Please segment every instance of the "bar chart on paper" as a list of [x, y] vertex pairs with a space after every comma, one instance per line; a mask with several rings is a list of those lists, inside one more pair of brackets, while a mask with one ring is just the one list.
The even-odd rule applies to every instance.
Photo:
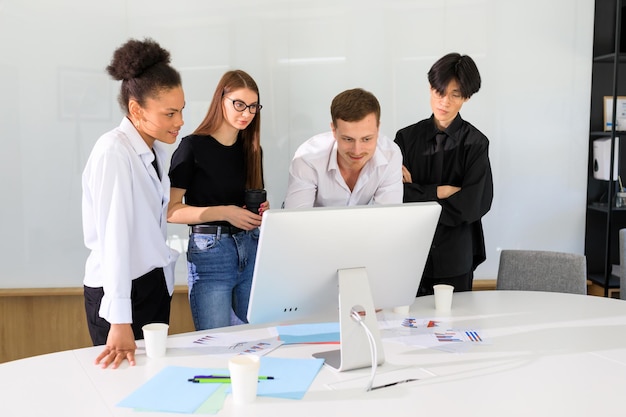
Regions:
[[463, 342], [482, 343], [484, 340], [480, 333], [476, 330], [471, 329], [469, 330], [460, 330], [450, 329], [443, 332], [434, 332], [434, 336], [436, 337], [437, 341], [442, 343], [453, 342], [461, 343]]

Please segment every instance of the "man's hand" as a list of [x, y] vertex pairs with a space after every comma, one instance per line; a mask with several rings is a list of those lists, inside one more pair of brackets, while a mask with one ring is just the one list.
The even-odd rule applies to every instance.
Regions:
[[107, 368], [111, 363], [113, 369], [117, 369], [124, 359], [128, 360], [131, 366], [135, 365], [135, 356], [136, 345], [133, 332], [130, 324], [112, 324], [108, 334], [106, 346], [102, 353], [96, 359], [95, 364], [100, 364], [103, 368]]
[[440, 199], [444, 199], [448, 198], [462, 189], [459, 187], [448, 185], [437, 186], [437, 198]]
[[407, 168], [403, 165], [402, 168], [402, 177], [403, 183], [411, 183], [412, 181], [412, 177], [410, 173]]

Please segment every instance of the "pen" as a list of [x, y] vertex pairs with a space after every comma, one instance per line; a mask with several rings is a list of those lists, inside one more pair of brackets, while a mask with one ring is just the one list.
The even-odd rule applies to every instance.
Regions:
[[419, 379], [407, 379], [405, 380], [399, 381], [379, 386], [373, 387], [369, 390], [374, 390], [388, 387], [393, 386], [400, 384], [405, 383], [416, 381]]
[[192, 378], [187, 380], [190, 382], [197, 383], [229, 383], [231, 382], [230, 378], [204, 378], [200, 379]]
[[[230, 375], [197, 375], [192, 378], [194, 379], [230, 379]], [[258, 376], [259, 381], [260, 380], [269, 380], [276, 379], [272, 376]]]

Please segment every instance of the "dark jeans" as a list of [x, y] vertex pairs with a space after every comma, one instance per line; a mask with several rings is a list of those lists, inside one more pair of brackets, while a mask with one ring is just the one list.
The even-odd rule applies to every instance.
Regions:
[[[132, 315], [132, 322], [131, 326], [136, 340], [143, 339], [142, 327], [149, 323], [169, 323], [171, 297], [168, 292], [164, 274], [162, 268], [158, 268], [132, 281], [131, 293]], [[110, 325], [107, 321], [99, 316], [99, 311], [104, 292], [103, 287], [95, 288], [84, 286], [84, 293], [85, 308], [89, 332], [94, 345], [105, 345], [109, 333]]]
[[471, 291], [473, 282], [473, 271], [470, 271], [469, 273], [457, 276], [441, 278], [438, 278], [423, 276], [418, 289], [417, 297], [421, 296], [432, 295], [434, 294], [433, 286], [437, 284], [448, 284], [454, 286], [454, 292]]

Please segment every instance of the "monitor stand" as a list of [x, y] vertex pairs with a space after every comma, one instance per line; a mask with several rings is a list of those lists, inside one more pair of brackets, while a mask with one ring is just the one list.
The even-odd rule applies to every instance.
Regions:
[[374, 338], [377, 349], [377, 365], [384, 363], [384, 353], [367, 275], [365, 268], [338, 269], [339, 303], [340, 345], [340, 350], [315, 353], [313, 357], [326, 359], [324, 363], [338, 371], [344, 371], [372, 366], [372, 359], [369, 340], [365, 330], [357, 320], [352, 317], [352, 312], [357, 310]]

